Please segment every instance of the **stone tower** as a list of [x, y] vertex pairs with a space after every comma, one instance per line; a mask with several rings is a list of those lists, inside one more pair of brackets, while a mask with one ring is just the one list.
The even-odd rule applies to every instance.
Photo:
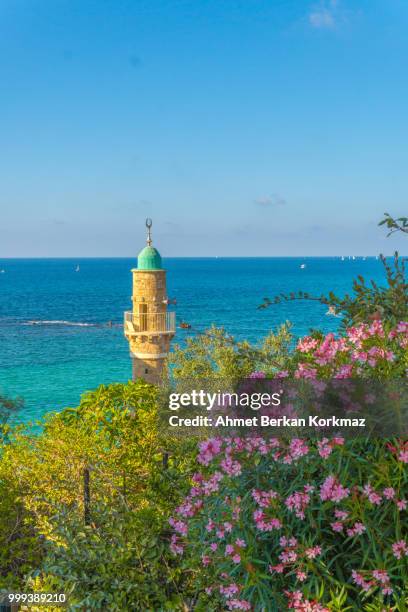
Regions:
[[175, 333], [175, 312], [167, 312], [166, 272], [162, 267], [162, 261], [159, 252], [152, 246], [151, 231], [152, 220], [146, 219], [147, 233], [147, 245], [138, 255], [137, 269], [132, 269], [133, 281], [133, 292], [132, 296], [133, 310], [125, 313], [124, 322], [124, 331], [129, 344], [132, 361], [132, 376], [133, 380], [141, 378], [150, 383], [157, 384], [161, 381], [164, 363], [170, 348], [170, 343]]

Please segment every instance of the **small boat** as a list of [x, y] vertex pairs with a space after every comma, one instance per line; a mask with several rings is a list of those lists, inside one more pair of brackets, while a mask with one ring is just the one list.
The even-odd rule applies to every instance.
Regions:
[[305, 265], [304, 263], [300, 265], [300, 269], [305, 269], [306, 267], [306, 263]]
[[182, 329], [191, 329], [191, 325], [188, 323], [184, 321], [181, 321], [179, 327]]
[[345, 258], [343, 255], [341, 258], [341, 261], [344, 261], [345, 259]]
[[80, 271], [80, 267], [78, 264], [75, 270], [75, 272], [79, 272]]
[[340, 317], [340, 316], [336, 311], [335, 306], [330, 305], [327, 312], [325, 313], [327, 317], [328, 316]]

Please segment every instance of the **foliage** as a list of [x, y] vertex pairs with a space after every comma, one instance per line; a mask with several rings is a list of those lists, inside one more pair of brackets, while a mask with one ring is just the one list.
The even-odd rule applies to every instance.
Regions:
[[276, 333], [271, 332], [259, 345], [252, 345], [247, 341], [238, 341], [222, 328], [212, 327], [204, 333], [194, 337], [187, 338], [185, 347], [176, 346], [174, 350], [169, 356], [169, 363], [174, 379], [210, 379], [214, 377], [225, 380], [238, 381], [246, 377], [255, 370], [261, 370], [268, 373], [272, 372], [283, 367], [289, 357], [292, 340], [289, 323], [285, 323], [279, 327]]
[[[200, 600], [196, 610], [242, 609], [255, 611], [292, 609], [313, 611], [406, 611], [408, 607], [408, 527], [407, 520], [408, 492], [408, 443], [401, 440], [359, 439], [347, 442], [341, 437], [314, 440], [265, 438], [253, 435], [246, 438], [240, 437], [213, 438], [200, 443], [199, 472], [195, 474], [191, 490], [170, 520], [173, 530], [171, 549], [195, 572]], [[300, 339], [290, 364], [276, 376], [324, 380], [332, 376], [342, 378], [357, 374], [386, 379], [406, 376], [408, 337], [408, 322], [401, 322], [394, 328], [379, 321], [349, 329], [345, 337], [336, 339], [332, 334]]]
[[[1, 503], [5, 512], [16, 504], [22, 514], [20, 523], [29, 533], [20, 532], [17, 539], [19, 546], [29, 548], [29, 536], [37, 538], [36, 558], [32, 551], [21, 565], [4, 574], [3, 586], [22, 585], [29, 569], [37, 585], [53, 584], [56, 589], [70, 592], [71, 603], [78, 608], [124, 610], [124, 601], [129, 609], [160, 609], [177, 596], [177, 588], [188, 592], [188, 583], [170, 560], [166, 540], [168, 533], [167, 517], [184, 489], [194, 453], [190, 441], [178, 446], [169, 438], [164, 438], [157, 427], [156, 400], [157, 389], [140, 381], [123, 385], [102, 386], [84, 396], [79, 407], [48, 416], [45, 420], [41, 434], [18, 430], [13, 433], [0, 461], [0, 484], [3, 493]], [[90, 470], [90, 503], [84, 494], [84, 470]], [[7, 541], [13, 536], [10, 521], [2, 521], [3, 539]], [[11, 559], [7, 559], [1, 568], [10, 566]], [[3, 548], [5, 557], [14, 553]], [[162, 469], [165, 455], [167, 469]]]
[[24, 404], [23, 400], [20, 398], [11, 399], [5, 396], [0, 394], [0, 446], [8, 441], [8, 437], [10, 430], [10, 426], [8, 423], [11, 415], [15, 412], [21, 410]]
[[[18, 576], [23, 574], [31, 568], [40, 558], [39, 551], [42, 547], [36, 542], [34, 530], [24, 522], [25, 511], [18, 499], [18, 488], [14, 480], [6, 481], [2, 480], [0, 475], [0, 588], [18, 586]], [[2, 447], [8, 443], [11, 427], [8, 423], [10, 416], [16, 411], [22, 408], [24, 402], [20, 399], [11, 399], [0, 395], [0, 462]]]
[[388, 236], [396, 232], [408, 233], [408, 217], [393, 218], [389, 213], [384, 213], [384, 219], [378, 225], [384, 225], [390, 230]]

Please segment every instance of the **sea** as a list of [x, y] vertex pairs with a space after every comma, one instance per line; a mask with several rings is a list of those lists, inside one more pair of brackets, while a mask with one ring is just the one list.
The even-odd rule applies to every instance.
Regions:
[[[123, 258], [73, 259], [0, 259], [0, 394], [11, 398], [20, 397], [25, 402], [13, 420], [19, 422], [35, 422], [48, 412], [78, 405], [82, 393], [103, 384], [128, 381], [131, 377], [131, 364], [127, 342], [123, 334], [123, 312], [131, 309], [132, 270], [136, 265], [136, 260]], [[384, 274], [381, 262], [374, 257], [358, 258], [323, 257], [285, 258], [166, 258], [163, 263], [167, 271], [168, 298], [177, 300], [177, 305], [168, 307], [176, 311], [177, 331], [173, 344], [183, 345], [189, 334], [198, 334], [213, 325], [222, 326], [237, 338], [256, 343], [285, 321], [290, 321], [295, 338], [306, 334], [313, 328], [337, 332], [339, 319], [327, 314], [327, 307], [315, 301], [289, 301], [261, 310], [257, 308], [264, 298], [300, 290], [316, 295], [325, 294], [331, 290], [341, 295], [351, 291], [353, 279], [359, 275], [383, 284]], [[178, 327], [182, 320], [192, 326], [187, 330]]]

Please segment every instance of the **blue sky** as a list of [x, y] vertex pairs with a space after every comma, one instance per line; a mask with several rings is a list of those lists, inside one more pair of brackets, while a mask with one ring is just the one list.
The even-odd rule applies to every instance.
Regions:
[[0, 256], [133, 256], [144, 243], [144, 217], [154, 218], [153, 237], [164, 256], [377, 254], [403, 248], [402, 238], [384, 239], [384, 231], [375, 226], [385, 210], [398, 215], [407, 214], [408, 122], [408, 2], [404, 0], [323, 0], [319, 1], [287, 0], [0, 0]]

